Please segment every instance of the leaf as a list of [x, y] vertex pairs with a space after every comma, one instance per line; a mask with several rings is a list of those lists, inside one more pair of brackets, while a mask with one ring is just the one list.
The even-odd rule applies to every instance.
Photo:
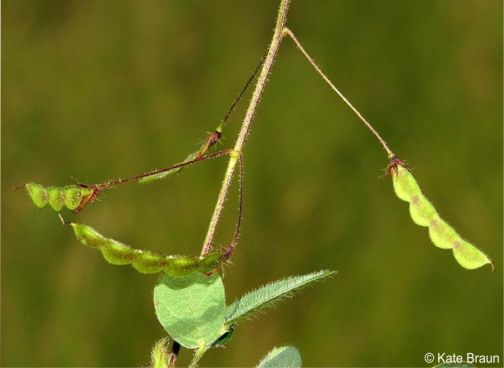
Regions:
[[295, 347], [289, 346], [283, 346], [281, 347], [276, 347], [267, 354], [261, 361], [257, 366], [257, 368], [279, 367], [286, 368], [300, 368], [302, 365], [302, 361], [301, 356], [299, 352]]
[[107, 262], [116, 265], [125, 265], [130, 264], [138, 271], [142, 273], [157, 273], [163, 271], [173, 277], [177, 277], [184, 276], [196, 271], [203, 273], [210, 272], [220, 265], [224, 259], [222, 254], [216, 253], [211, 253], [203, 257], [178, 256], [172, 255], [168, 256], [145, 250], [135, 249], [116, 240], [112, 239], [106, 238], [90, 226], [76, 223], [70, 223], [78, 240], [85, 245], [94, 248], [99, 249]]
[[398, 198], [409, 203], [410, 216], [418, 226], [428, 227], [430, 239], [435, 246], [444, 249], [452, 249], [454, 257], [463, 268], [471, 270], [490, 264], [493, 271], [494, 267], [488, 256], [472, 244], [461, 238], [457, 232], [439, 216], [435, 208], [423, 194], [416, 180], [410, 171], [401, 165], [401, 161], [395, 157], [389, 166], [389, 170], [392, 176], [394, 190]]
[[184, 277], [174, 278], [162, 275], [159, 282], [154, 289], [154, 302], [156, 314], [159, 321], [168, 334], [176, 341], [188, 349], [196, 349], [202, 346], [209, 346], [227, 331], [224, 324], [225, 308], [225, 299], [224, 288], [221, 277], [216, 273], [211, 276], [207, 276], [200, 273], [192, 273]]
[[314, 282], [326, 279], [336, 274], [335, 271], [322, 270], [320, 271], [304, 275], [285, 278], [272, 283], [267, 284], [255, 290], [244, 295], [226, 308], [226, 323], [229, 324], [267, 307], [269, 307], [274, 303], [282, 299], [293, 295], [293, 293], [298, 292], [304, 287]]
[[30, 198], [36, 207], [43, 208], [49, 204], [54, 211], [59, 212], [65, 207], [72, 211], [78, 208], [83, 201], [93, 194], [93, 188], [84, 187], [77, 185], [71, 185], [60, 187], [53, 186], [45, 188], [42, 185], [34, 183], [29, 183], [24, 186]]
[[[172, 170], [166, 171], [158, 174], [147, 176], [143, 178], [141, 178], [138, 182], [141, 184], [146, 184], [150, 183], [154, 181], [160, 180], [172, 175], [180, 172], [183, 168], [178, 167]], [[199, 150], [197, 151], [192, 153], [187, 156], [183, 162], [188, 162], [194, 160], [199, 152]]]
[[168, 349], [169, 338], [165, 337], [156, 342], [151, 352], [151, 363], [148, 367], [155, 368], [168, 368], [169, 366], [170, 353]]

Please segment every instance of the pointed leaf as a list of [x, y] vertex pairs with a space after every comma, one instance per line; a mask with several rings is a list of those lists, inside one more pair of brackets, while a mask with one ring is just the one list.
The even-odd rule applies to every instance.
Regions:
[[295, 347], [289, 346], [284, 346], [280, 347], [277, 347], [270, 351], [261, 361], [256, 368], [300, 368], [302, 364], [301, 356], [299, 352]]
[[282, 299], [290, 296], [304, 287], [316, 281], [324, 280], [336, 274], [334, 271], [323, 270], [305, 275], [289, 277], [272, 283], [267, 284], [255, 290], [244, 295], [226, 308], [226, 323], [230, 323], [265, 308]]

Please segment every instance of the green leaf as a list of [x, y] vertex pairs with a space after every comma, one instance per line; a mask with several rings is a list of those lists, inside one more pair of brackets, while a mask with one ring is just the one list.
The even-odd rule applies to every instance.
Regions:
[[170, 353], [168, 347], [169, 339], [165, 337], [156, 342], [152, 350], [151, 355], [151, 363], [149, 367], [154, 368], [168, 368], [169, 366]]
[[188, 349], [196, 349], [202, 346], [209, 346], [227, 331], [224, 324], [225, 308], [225, 299], [224, 288], [221, 277], [217, 273], [209, 276], [199, 273], [192, 273], [184, 277], [174, 278], [162, 275], [159, 282], [154, 289], [154, 302], [156, 314], [159, 321], [168, 334], [176, 341]]
[[267, 284], [255, 290], [244, 295], [226, 308], [226, 323], [229, 324], [259, 311], [264, 308], [271, 306], [276, 302], [282, 299], [294, 295], [292, 294], [299, 291], [304, 287], [316, 281], [324, 280], [336, 274], [335, 271], [324, 270], [304, 275], [285, 278], [272, 283]]
[[287, 368], [300, 368], [302, 364], [301, 356], [299, 352], [295, 347], [289, 346], [283, 346], [281, 347], [276, 347], [267, 354], [261, 361], [257, 366], [257, 368], [280, 368], [278, 367]]
[[218, 253], [211, 253], [205, 256], [199, 257], [168, 255], [168, 256], [145, 250], [135, 249], [116, 240], [107, 238], [102, 235], [91, 227], [83, 224], [71, 223], [77, 238], [84, 245], [100, 250], [105, 260], [110, 263], [116, 265], [124, 265], [131, 264], [138, 272], [145, 273], [155, 273], [164, 272], [174, 277], [184, 276], [196, 271], [203, 273], [211, 272], [221, 264], [224, 256]]
[[[182, 168], [175, 168], [175, 169], [164, 172], [158, 174], [147, 176], [143, 178], [142, 178], [137, 182], [140, 184], [146, 184], [150, 183], [154, 181], [160, 180], [172, 175], [173, 175], [182, 171]], [[188, 155], [183, 162], [186, 162], [194, 160], [196, 158], [199, 151], [197, 151]]]
[[456, 231], [439, 216], [436, 210], [429, 200], [424, 196], [416, 180], [410, 171], [396, 162], [389, 165], [392, 177], [394, 190], [398, 198], [409, 203], [409, 211], [412, 219], [418, 226], [428, 227], [429, 235], [431, 240], [435, 246], [444, 249], [452, 249], [455, 259], [463, 268], [471, 270], [490, 264], [493, 270], [494, 267], [492, 262], [485, 253], [472, 244], [463, 239]]

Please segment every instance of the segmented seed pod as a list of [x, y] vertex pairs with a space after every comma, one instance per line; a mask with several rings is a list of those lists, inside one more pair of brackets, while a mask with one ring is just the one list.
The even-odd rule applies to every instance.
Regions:
[[25, 187], [30, 198], [36, 207], [43, 208], [49, 205], [54, 211], [59, 212], [64, 208], [66, 208], [72, 211], [77, 209], [86, 198], [93, 194], [93, 188], [83, 187], [76, 185], [71, 185], [60, 187], [53, 186], [45, 188], [42, 185], [34, 183], [27, 183]]
[[25, 185], [25, 187], [29, 196], [36, 207], [40, 208], [44, 208], [48, 203], [48, 194], [44, 187], [42, 185], [34, 183], [30, 183]]
[[202, 257], [178, 256], [167, 256], [157, 253], [145, 250], [135, 249], [116, 240], [107, 238], [102, 235], [91, 227], [83, 224], [72, 223], [71, 225], [78, 240], [85, 245], [100, 250], [105, 260], [110, 263], [116, 265], [127, 265], [129, 264], [139, 272], [146, 274], [164, 272], [174, 277], [180, 277], [195, 272], [207, 273], [218, 267], [224, 261], [224, 255], [217, 253], [212, 253]]
[[418, 226], [428, 227], [430, 239], [435, 246], [444, 249], [452, 249], [455, 258], [462, 267], [468, 269], [475, 269], [487, 264], [489, 264], [493, 267], [492, 261], [480, 250], [477, 247], [463, 239], [452, 227], [441, 218], [432, 204], [423, 194], [416, 180], [410, 171], [402, 165], [402, 161], [394, 157], [389, 166], [389, 171], [392, 177], [394, 190], [398, 198], [409, 203], [409, 211], [412, 219]]

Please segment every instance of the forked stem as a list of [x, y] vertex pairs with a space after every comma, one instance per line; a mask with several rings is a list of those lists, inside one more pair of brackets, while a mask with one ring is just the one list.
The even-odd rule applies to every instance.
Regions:
[[395, 155], [381, 136], [374, 128], [364, 117], [352, 104], [335, 86], [331, 81], [320, 68], [313, 59], [307, 52], [296, 37], [291, 30], [286, 27], [282, 31], [283, 36], [288, 36], [292, 39], [296, 46], [301, 52], [316, 71], [322, 78], [330, 87], [351, 109], [366, 126], [375, 136], [383, 147], [387, 154], [389, 158], [393, 158]]
[[[270, 72], [283, 37], [282, 32], [286, 23], [288, 8], [290, 0], [281, 0], [273, 36], [265, 59], [247, 110], [237, 139], [233, 150], [241, 155], [242, 150], [245, 143], [257, 109], [260, 99], [262, 95]], [[235, 168], [240, 156], [238, 155], [231, 155], [217, 200], [203, 245], [201, 255], [207, 255], [212, 249], [217, 226], [220, 220], [226, 198], [230, 188]]]

